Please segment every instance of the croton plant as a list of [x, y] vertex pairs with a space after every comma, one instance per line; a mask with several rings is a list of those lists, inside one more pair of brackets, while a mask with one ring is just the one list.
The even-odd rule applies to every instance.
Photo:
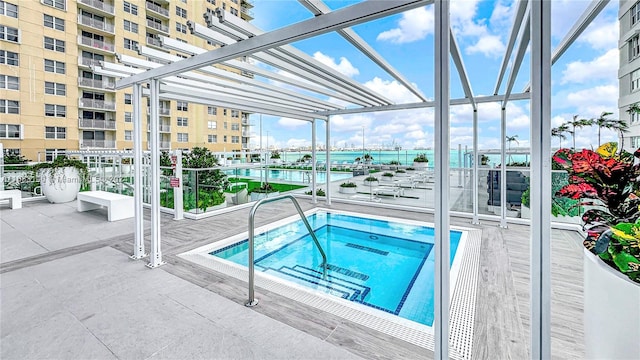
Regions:
[[584, 241], [584, 246], [610, 265], [626, 275], [633, 281], [640, 283], [640, 164], [636, 159], [640, 159], [640, 148], [632, 154], [622, 149], [618, 150], [617, 143], [613, 142], [602, 145], [595, 151], [586, 149], [576, 152], [569, 149], [559, 149], [553, 157], [553, 161], [569, 173], [569, 184], [556, 192], [555, 196], [579, 200], [578, 206], [585, 206], [589, 209], [583, 214], [582, 218], [587, 235]]

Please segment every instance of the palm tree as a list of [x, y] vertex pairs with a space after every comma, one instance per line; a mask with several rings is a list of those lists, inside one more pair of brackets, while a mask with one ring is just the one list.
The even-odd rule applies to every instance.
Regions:
[[511, 152], [511, 142], [516, 142], [519, 146], [519, 141], [517, 140], [518, 136], [517, 133], [516, 135], [510, 136], [507, 135], [506, 137], [506, 141], [508, 144], [509, 159], [509, 163], [513, 162], [512, 161]]
[[[562, 140], [567, 138], [564, 134], [565, 133], [570, 133], [574, 135], [574, 133], [570, 131], [568, 126], [566, 125], [568, 124], [563, 124], [551, 130], [551, 135], [554, 137], [558, 137], [560, 141], [560, 148], [562, 148]], [[575, 135], [574, 137], [574, 150], [575, 148]]]
[[[613, 114], [610, 112], [603, 112], [598, 119], [590, 119], [590, 125], [594, 125], [598, 126], [598, 148], [601, 144], [601, 129], [604, 128], [616, 131], [620, 134], [621, 139], [623, 146], [624, 137], [624, 133], [628, 131], [628, 126], [624, 120], [609, 119], [606, 117]], [[619, 148], [621, 149], [624, 147], [622, 146]]]
[[589, 119], [578, 119], [578, 115], [574, 115], [573, 120], [566, 122], [566, 125], [572, 126], [572, 131], [568, 132], [572, 134], [573, 145], [573, 149], [575, 152], [576, 146], [576, 128], [581, 128], [587, 126], [591, 126], [592, 124], [591, 120]]

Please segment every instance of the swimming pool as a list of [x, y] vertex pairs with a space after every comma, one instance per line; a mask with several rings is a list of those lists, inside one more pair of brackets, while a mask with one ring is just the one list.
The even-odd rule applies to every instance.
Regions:
[[[269, 179], [273, 179], [304, 183], [310, 182], [311, 171], [292, 170], [270, 169], [268, 175]], [[227, 175], [243, 176], [256, 178], [265, 177], [265, 169], [251, 169], [245, 168], [243, 169], [234, 169], [224, 170]], [[331, 172], [331, 181], [344, 180], [352, 177], [352, 173], [336, 172]], [[316, 183], [326, 183], [326, 172], [317, 172], [316, 179]]]
[[[306, 216], [328, 258], [327, 277], [323, 276], [321, 265], [322, 259], [302, 221], [298, 219], [261, 233], [255, 237], [255, 269], [291, 282], [429, 326], [433, 323], [434, 239], [434, 231], [431, 227], [329, 212], [318, 212]], [[212, 251], [208, 254], [244, 266], [248, 265], [248, 242], [246, 238]], [[451, 263], [455, 259], [462, 237], [463, 231], [451, 230]]]

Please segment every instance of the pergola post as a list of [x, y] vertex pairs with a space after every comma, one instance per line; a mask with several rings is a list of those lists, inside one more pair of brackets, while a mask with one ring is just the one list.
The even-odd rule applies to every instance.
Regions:
[[330, 175], [331, 174], [330, 167], [331, 159], [330, 155], [331, 151], [329, 144], [330, 144], [330, 116], [328, 116], [325, 122], [326, 124], [325, 128], [326, 134], [326, 161], [327, 165], [326, 180], [326, 186], [325, 197], [326, 205], [331, 205], [331, 195], [330, 184], [331, 180]]
[[144, 184], [142, 175], [143, 161], [142, 136], [142, 124], [141, 111], [142, 93], [141, 84], [137, 83], [133, 85], [133, 111], [132, 118], [133, 124], [134, 156], [133, 160], [134, 168], [134, 216], [135, 220], [134, 241], [134, 252], [131, 258], [137, 260], [149, 255], [145, 253], [144, 236], [143, 196], [143, 188]]
[[501, 110], [501, 129], [500, 133], [501, 137], [501, 157], [500, 180], [500, 228], [507, 228], [506, 216], [507, 208], [507, 181], [506, 160], [507, 162], [506, 153], [506, 108], [504, 105]]
[[435, 225], [435, 277], [434, 281], [435, 287], [434, 325], [435, 335], [435, 359], [449, 359], [448, 341], [449, 337], [449, 305], [450, 299], [449, 280], [450, 263], [449, 265], [450, 249], [449, 218], [450, 174], [449, 104], [450, 76], [449, 56], [450, 38], [449, 0], [436, 0], [434, 12], [435, 20], [435, 61], [434, 65], [435, 91], [435, 129], [434, 133], [435, 143]]
[[473, 207], [472, 224], [479, 224], [478, 211], [478, 192], [479, 180], [478, 163], [479, 159], [478, 138], [478, 113], [477, 109], [474, 109], [473, 116], [473, 152], [474, 156], [473, 163], [473, 177], [472, 184]]
[[178, 180], [178, 186], [173, 188], [174, 206], [174, 220], [184, 220], [183, 195], [183, 184], [182, 180], [183, 176], [182, 171], [182, 150], [179, 149], [174, 151], [176, 158], [176, 162], [174, 171], [174, 175]]
[[312, 147], [312, 174], [311, 179], [312, 199], [312, 203], [317, 204], [316, 187], [316, 149], [316, 120], [311, 121], [311, 122], [312, 129], [311, 133]]
[[159, 104], [159, 92], [160, 84], [158, 79], [152, 79], [150, 89], [150, 120], [151, 162], [151, 233], [151, 252], [150, 261], [147, 267], [154, 268], [163, 265], [161, 249], [160, 216], [160, 154], [159, 143], [160, 139], [159, 132], [159, 116], [158, 112]]
[[531, 359], [551, 359], [551, 328], [550, 324], [551, 314], [550, 258], [551, 222], [551, 165], [551, 39], [551, 1], [535, 0], [531, 2], [531, 168], [531, 225], [530, 229], [531, 239], [530, 273], [531, 311], [530, 317]]

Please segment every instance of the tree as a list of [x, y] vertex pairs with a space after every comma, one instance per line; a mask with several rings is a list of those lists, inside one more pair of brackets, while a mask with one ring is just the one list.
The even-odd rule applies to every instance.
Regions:
[[518, 136], [517, 133], [516, 135], [510, 136], [507, 135], [506, 137], [506, 141], [508, 145], [509, 158], [509, 162], [513, 161], [512, 160], [510, 152], [511, 152], [511, 142], [516, 142], [519, 146], [519, 141], [517, 140]]
[[562, 125], [565, 125], [572, 126], [572, 130], [570, 133], [572, 134], [573, 146], [574, 151], [576, 147], [576, 128], [580, 128], [593, 125], [590, 119], [578, 119], [578, 115], [574, 115], [572, 120], [569, 121]]
[[[551, 132], [552, 137], [558, 137], [560, 141], [560, 148], [562, 148], [562, 140], [567, 138], [567, 137], [563, 134], [568, 132], [573, 134], [569, 129], [566, 123], [552, 129]], [[574, 137], [574, 144], [575, 142], [575, 135]]]
[[[590, 119], [590, 125], [596, 125], [598, 128], [598, 148], [601, 144], [601, 129], [603, 128], [615, 131], [619, 133], [623, 142], [624, 137], [624, 133], [628, 131], [628, 127], [625, 121], [606, 118], [613, 113], [610, 112], [603, 112], [598, 119]], [[623, 146], [620, 147], [622, 150]]]

